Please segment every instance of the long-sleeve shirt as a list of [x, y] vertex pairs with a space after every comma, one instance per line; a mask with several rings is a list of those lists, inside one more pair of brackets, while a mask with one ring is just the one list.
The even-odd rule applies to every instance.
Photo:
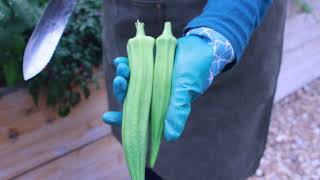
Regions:
[[202, 27], [206, 27], [214, 30], [218, 32], [226, 38], [231, 44], [235, 54], [235, 58], [238, 62], [240, 60], [244, 50], [255, 28], [259, 25], [263, 18], [266, 11], [271, 4], [273, 0], [208, 0], [207, 4], [200, 15], [189, 22], [184, 31], [187, 32], [191, 29]]

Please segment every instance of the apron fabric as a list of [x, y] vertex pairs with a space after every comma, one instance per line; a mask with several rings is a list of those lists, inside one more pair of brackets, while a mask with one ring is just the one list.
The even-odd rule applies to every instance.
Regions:
[[[155, 171], [166, 180], [235, 180], [244, 179], [253, 174], [257, 168], [265, 148], [271, 112], [281, 61], [284, 25], [286, 14], [286, 0], [274, 0], [273, 4], [266, 15], [262, 23], [254, 33], [239, 64], [215, 78], [212, 86], [192, 104], [192, 111], [181, 138], [175, 142], [169, 144], [164, 141], [161, 145]], [[164, 21], [171, 21], [173, 26], [173, 32], [176, 37], [181, 37], [183, 29], [190, 20], [200, 14], [206, 2], [205, 0], [104, 0], [104, 9], [103, 22], [105, 23], [103, 31], [104, 45], [104, 65], [108, 95], [109, 110], [121, 110], [120, 105], [115, 99], [112, 92], [112, 81], [115, 76], [115, 70], [112, 64], [113, 59], [119, 56], [126, 56], [126, 42], [135, 35], [135, 29], [134, 22], [138, 19], [145, 23], [146, 34], [156, 37], [162, 32]], [[117, 139], [121, 141], [121, 133], [120, 128], [112, 127], [113, 132]]]

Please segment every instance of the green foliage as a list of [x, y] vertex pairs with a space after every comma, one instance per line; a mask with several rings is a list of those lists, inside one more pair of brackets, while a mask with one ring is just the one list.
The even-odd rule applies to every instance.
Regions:
[[[102, 56], [101, 43], [101, 24], [100, 15], [101, 1], [91, 0], [79, 0], [73, 14], [70, 19], [66, 29], [52, 59], [45, 69], [37, 76], [27, 82], [27, 86], [33, 98], [35, 104], [38, 104], [40, 90], [41, 92], [47, 92], [47, 106], [57, 106], [60, 117], [68, 115], [72, 107], [79, 103], [81, 99], [81, 92], [87, 99], [90, 94], [89, 86], [91, 83], [98, 88], [99, 86], [97, 80], [92, 76], [94, 68], [100, 65]], [[33, 29], [45, 6], [46, 0], [0, 0], [0, 23], [1, 27], [6, 27], [6, 29], [0, 27], [0, 74], [0, 83], [3, 78], [7, 85], [13, 85], [22, 80], [22, 59], [23, 53], [27, 40], [30, 36]], [[2, 6], [4, 6], [5, 11], [2, 11]], [[80, 86], [80, 90], [75, 89]]]
[[1, 84], [7, 86], [12, 86], [22, 81], [22, 68], [21, 70], [23, 51], [26, 44], [26, 38], [28, 33], [35, 25], [41, 13], [44, 6], [43, 2], [38, 1], [34, 0], [0, 0], [0, 74]]
[[2, 28], [0, 28], [0, 43], [1, 41], [0, 48], [0, 68], [3, 75], [2, 75], [6, 85], [9, 86], [15, 85], [17, 83], [22, 81], [22, 77], [21, 66], [22, 65], [21, 56], [23, 54], [23, 50], [25, 46], [25, 43], [22, 35], [20, 34], [12, 33], [7, 31]]
[[4, 0], [0, 0], [0, 24], [4, 24], [4, 23], [8, 22], [12, 15], [11, 12], [10, 8], [8, 6]]
[[307, 2], [305, 1], [307, 0], [294, 0], [297, 5], [301, 7], [302, 10], [306, 13], [312, 13], [313, 9], [311, 5]]

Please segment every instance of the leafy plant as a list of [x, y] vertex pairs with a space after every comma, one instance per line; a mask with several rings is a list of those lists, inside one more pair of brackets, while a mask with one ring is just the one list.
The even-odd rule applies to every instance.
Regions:
[[[101, 64], [101, 58], [102, 54], [101, 45], [101, 31], [100, 10], [102, 2], [94, 0], [79, 0], [72, 16], [61, 40], [51, 61], [43, 71], [34, 78], [27, 82], [27, 86], [34, 100], [35, 104], [38, 104], [40, 92], [45, 92], [47, 99], [46, 101], [48, 106], [57, 106], [60, 116], [64, 116], [68, 115], [72, 107], [79, 103], [81, 99], [81, 92], [86, 99], [90, 94], [89, 84], [93, 84], [98, 88], [99, 84], [93, 76], [94, 69]], [[0, 0], [0, 82], [6, 86], [14, 85], [22, 81], [22, 62], [23, 52], [27, 41], [30, 35], [45, 7], [47, 0]]]
[[313, 9], [311, 5], [307, 2], [305, 1], [307, 0], [294, 0], [297, 5], [301, 7], [302, 10], [306, 13], [312, 13]]
[[22, 73], [21, 69], [23, 52], [26, 44], [26, 39], [27, 35], [35, 25], [42, 11], [44, 6], [44, 2], [40, 1], [32, 0], [0, 0], [0, 80], [0, 84], [7, 86], [11, 86], [16, 84], [22, 81]]

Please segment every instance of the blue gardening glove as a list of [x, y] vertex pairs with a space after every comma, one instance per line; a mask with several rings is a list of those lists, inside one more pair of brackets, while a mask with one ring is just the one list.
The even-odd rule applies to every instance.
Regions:
[[[178, 139], [181, 135], [191, 110], [191, 102], [206, 91], [212, 82], [213, 78], [223, 70], [224, 66], [233, 60], [233, 51], [230, 43], [219, 34], [216, 34], [213, 40], [205, 34], [201, 36], [201, 33], [206, 33], [205, 29], [198, 28], [190, 32], [184, 37], [178, 39], [173, 70], [173, 74], [171, 98], [165, 121], [164, 133], [166, 141], [172, 141]], [[129, 76], [128, 59], [121, 57], [115, 59], [114, 63], [117, 69], [117, 75], [113, 82], [113, 90], [116, 97], [120, 102], [123, 102], [127, 89], [127, 81]], [[121, 125], [122, 113], [110, 111], [104, 114], [103, 117], [104, 122], [115, 125]]]
[[[128, 59], [124, 57], [119, 57], [115, 59], [113, 63], [116, 69], [116, 76], [113, 81], [113, 92], [117, 100], [121, 103], [124, 101], [128, 86], [129, 75], [130, 73], [128, 63]], [[105, 123], [107, 123], [111, 125], [121, 126], [122, 118], [122, 112], [112, 111], [110, 111], [103, 114], [102, 119]]]

